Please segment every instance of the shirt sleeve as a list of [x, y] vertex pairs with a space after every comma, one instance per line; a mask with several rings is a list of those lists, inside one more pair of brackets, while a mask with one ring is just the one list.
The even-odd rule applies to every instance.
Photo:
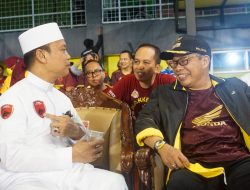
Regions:
[[84, 134], [81, 138], [77, 140], [72, 140], [74, 139], [69, 138], [71, 144], [75, 144], [78, 140], [85, 140], [89, 138], [89, 130], [85, 127], [83, 122], [75, 109], [71, 103], [71, 105], [72, 109], [71, 109], [73, 117], [72, 120], [73, 118], [74, 123], [76, 123], [79, 128], [84, 132]]
[[120, 79], [122, 80], [117, 81], [111, 90], [109, 90], [107, 94], [122, 101], [124, 101], [124, 97], [123, 96], [126, 92], [125, 93], [126, 86], [126, 82], [125, 78]]
[[99, 51], [103, 44], [103, 34], [99, 34], [101, 35], [98, 35], [98, 39], [94, 47], [93, 46], [93, 51], [98, 54]]
[[160, 125], [160, 114], [158, 106], [159, 104], [157, 95], [158, 93], [157, 88], [155, 91], [154, 89], [152, 93], [150, 96], [149, 100], [145, 106], [144, 106], [140, 112], [138, 117], [136, 120], [135, 124], [136, 140], [139, 146], [143, 146], [144, 145], [143, 140], [148, 137], [151, 136], [156, 136], [162, 138], [164, 138], [162, 133], [158, 126]]
[[[9, 171], [20, 172], [33, 172], [54, 171], [59, 170], [68, 169], [72, 167], [72, 147], [57, 147], [52, 143], [41, 143], [41, 141], [48, 141], [48, 139], [43, 138], [47, 134], [41, 134], [37, 133], [37, 136], [31, 135], [30, 134], [33, 129], [28, 125], [29, 121], [28, 113], [25, 112], [25, 105], [21, 100], [16, 97], [11, 97], [8, 92], [8, 95], [0, 98], [0, 106], [1, 110], [0, 123], [0, 155], [1, 163], [2, 167]], [[48, 125], [48, 119], [44, 117], [44, 124]]]

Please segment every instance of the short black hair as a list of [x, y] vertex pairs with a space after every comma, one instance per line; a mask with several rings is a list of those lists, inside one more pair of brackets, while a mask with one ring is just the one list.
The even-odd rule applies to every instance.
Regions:
[[86, 48], [89, 49], [93, 47], [94, 45], [94, 41], [91, 39], [87, 39], [89, 38], [85, 39], [83, 43]]
[[135, 53], [141, 48], [145, 47], [149, 47], [153, 49], [154, 49], [155, 53], [154, 57], [156, 64], [160, 64], [161, 61], [160, 56], [161, 51], [160, 51], [159, 47], [156, 46], [152, 44], [148, 43], [142, 43], [144, 44], [140, 44], [136, 50]]
[[130, 59], [133, 59], [134, 58], [132, 52], [128, 50], [124, 50], [120, 52], [120, 54], [127, 53], [129, 55]]
[[51, 51], [49, 46], [48, 44], [43, 46], [42, 46], [28, 52], [24, 54], [24, 63], [26, 68], [29, 69], [33, 62], [34, 62], [35, 58], [35, 54], [38, 49], [42, 49], [48, 51], [46, 52], [50, 52]]

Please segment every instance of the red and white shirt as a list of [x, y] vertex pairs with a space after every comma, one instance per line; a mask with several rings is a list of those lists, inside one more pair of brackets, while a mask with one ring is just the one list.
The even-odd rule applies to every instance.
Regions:
[[169, 84], [175, 81], [176, 80], [173, 76], [165, 74], [156, 74], [156, 76], [153, 85], [148, 88], [142, 88], [139, 82], [136, 78], [134, 74], [130, 74], [125, 76], [120, 80], [113, 86], [112, 90], [109, 91], [108, 94], [122, 101], [127, 103], [131, 109], [133, 118], [134, 119], [137, 117], [139, 112], [145, 104], [146, 104], [153, 89], [159, 85]]

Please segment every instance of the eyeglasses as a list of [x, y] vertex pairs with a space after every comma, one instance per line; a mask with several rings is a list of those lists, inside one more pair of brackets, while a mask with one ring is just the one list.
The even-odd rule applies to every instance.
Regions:
[[96, 69], [93, 71], [89, 71], [84, 74], [89, 78], [97, 76], [99, 76], [103, 70], [101, 69]]
[[168, 65], [172, 68], [176, 68], [178, 64], [182, 66], [184, 66], [188, 64], [192, 58], [201, 56], [199, 55], [192, 55], [194, 56], [184, 57], [183, 57], [177, 60], [169, 60], [167, 61]]

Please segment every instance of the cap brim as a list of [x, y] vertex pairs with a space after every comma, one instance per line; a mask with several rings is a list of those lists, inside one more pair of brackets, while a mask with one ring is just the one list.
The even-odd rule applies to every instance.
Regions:
[[168, 50], [166, 51], [161, 53], [160, 55], [160, 59], [165, 60], [172, 60], [174, 56], [174, 54], [184, 54], [182, 55], [190, 53], [187, 51], [182, 51], [172, 50]]

